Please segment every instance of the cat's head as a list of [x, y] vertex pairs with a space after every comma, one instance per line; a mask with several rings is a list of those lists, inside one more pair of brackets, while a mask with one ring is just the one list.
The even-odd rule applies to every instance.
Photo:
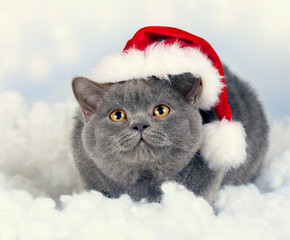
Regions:
[[150, 181], [159, 183], [168, 179], [186, 166], [199, 148], [201, 143], [202, 120], [196, 105], [200, 79], [189, 73], [184, 74], [169, 76], [169, 80], [161, 80], [153, 76], [146, 79], [137, 79], [111, 84], [99, 84], [82, 77], [74, 78], [72, 84], [74, 94], [83, 112], [84, 120], [84, 129], [82, 135], [83, 144], [86, 151], [102, 172], [112, 179], [123, 184], [133, 184], [150, 174]]

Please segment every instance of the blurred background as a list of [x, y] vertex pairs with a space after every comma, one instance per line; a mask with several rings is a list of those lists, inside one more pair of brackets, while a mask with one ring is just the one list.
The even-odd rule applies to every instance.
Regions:
[[73, 98], [70, 85], [72, 77], [78, 75], [88, 76], [93, 68], [103, 57], [115, 52], [120, 52], [127, 42], [139, 28], [150, 25], [162, 25], [180, 28], [206, 39], [214, 48], [223, 62], [241, 77], [250, 82], [256, 89], [265, 106], [267, 113], [272, 119], [290, 115], [290, 0], [145, 0], [141, 1], [131, 0], [120, 1], [116, 0], [84, 0], [80, 1], [66, 0], [0, 0], [0, 93], [8, 91], [18, 91], [29, 105], [41, 101], [52, 103]]

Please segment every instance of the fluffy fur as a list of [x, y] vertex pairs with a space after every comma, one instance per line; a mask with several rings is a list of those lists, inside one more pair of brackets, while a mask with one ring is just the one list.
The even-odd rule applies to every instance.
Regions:
[[209, 124], [205, 124], [203, 128], [203, 142], [200, 149], [202, 155], [210, 168], [214, 170], [220, 169], [235, 168], [239, 167], [246, 159], [246, 134], [244, 129], [241, 123], [236, 121], [227, 121], [225, 118], [220, 121], [214, 121]]
[[[268, 125], [262, 108], [255, 95], [248, 85], [241, 81], [225, 68], [225, 72], [229, 103], [232, 109], [232, 115], [233, 121], [241, 122], [245, 130], [247, 147], [246, 159], [237, 169], [222, 169], [208, 165], [209, 159], [204, 158], [200, 153], [202, 145], [203, 130], [206, 124], [218, 120], [213, 110], [205, 111], [200, 110], [197, 97], [198, 93], [199, 78], [188, 73], [168, 77], [170, 81], [165, 81], [153, 76], [146, 79], [133, 79], [129, 81], [102, 85], [81, 77], [74, 79], [73, 84], [74, 93], [81, 107], [76, 117], [75, 125], [72, 136], [73, 143], [72, 147], [77, 167], [86, 187], [99, 191], [109, 197], [118, 197], [122, 194], [127, 193], [135, 200], [145, 198], [149, 201], [158, 201], [162, 198], [161, 184], [166, 181], [175, 181], [180, 183], [196, 194], [205, 197], [211, 204], [215, 193], [223, 184], [242, 184], [250, 181], [257, 176], [267, 148]], [[153, 108], [162, 104], [166, 105], [171, 109], [166, 117], [157, 117], [153, 115]], [[123, 121], [115, 122], [109, 118], [110, 113], [118, 108], [125, 111], [127, 117]], [[137, 131], [136, 125], [147, 126], [141, 131]], [[218, 147], [218, 143], [213, 139], [213, 151]], [[146, 139], [145, 143], [140, 144], [140, 138]], [[197, 102], [191, 100], [196, 98]]]

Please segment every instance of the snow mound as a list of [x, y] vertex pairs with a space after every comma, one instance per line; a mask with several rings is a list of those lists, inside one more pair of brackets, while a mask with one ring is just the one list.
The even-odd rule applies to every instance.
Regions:
[[270, 149], [261, 175], [254, 184], [239, 186], [228, 186], [220, 190], [217, 195], [213, 210], [204, 199], [195, 196], [183, 187], [175, 183], [166, 183], [162, 187], [165, 194], [161, 204], [153, 203], [149, 204], [143, 201], [134, 203], [126, 194], [119, 199], [107, 199], [99, 193], [94, 191], [81, 191], [80, 180], [74, 165], [70, 147], [70, 133], [76, 104], [72, 101], [51, 104], [43, 103], [35, 103], [32, 107], [28, 107], [22, 97], [17, 92], [7, 92], [0, 95], [0, 240], [19, 240], [88, 239], [147, 239], [208, 239], [290, 239], [290, 118], [285, 118], [272, 124]]

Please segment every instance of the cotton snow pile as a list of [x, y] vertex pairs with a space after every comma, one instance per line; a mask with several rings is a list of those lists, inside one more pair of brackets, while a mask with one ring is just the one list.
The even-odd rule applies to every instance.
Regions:
[[255, 185], [251, 184], [242, 186], [228, 186], [218, 192], [213, 210], [203, 198], [198, 198], [181, 186], [174, 183], [167, 183], [163, 185], [164, 196], [161, 204], [149, 204], [141, 201], [137, 203], [131, 201], [129, 197], [125, 195], [118, 199], [107, 199], [97, 192], [93, 191], [82, 191], [78, 175], [74, 165], [70, 147], [70, 133], [76, 104], [72, 101], [53, 104], [41, 103], [35, 103], [32, 107], [28, 107], [20, 95], [14, 92], [0, 93], [0, 240], [8, 240], [75, 239], [81, 240], [92, 239], [141, 239], [175, 239], [179, 240], [194, 239], [264, 239], [290, 239], [290, 118], [286, 118], [271, 124], [271, 144], [265, 166]]

